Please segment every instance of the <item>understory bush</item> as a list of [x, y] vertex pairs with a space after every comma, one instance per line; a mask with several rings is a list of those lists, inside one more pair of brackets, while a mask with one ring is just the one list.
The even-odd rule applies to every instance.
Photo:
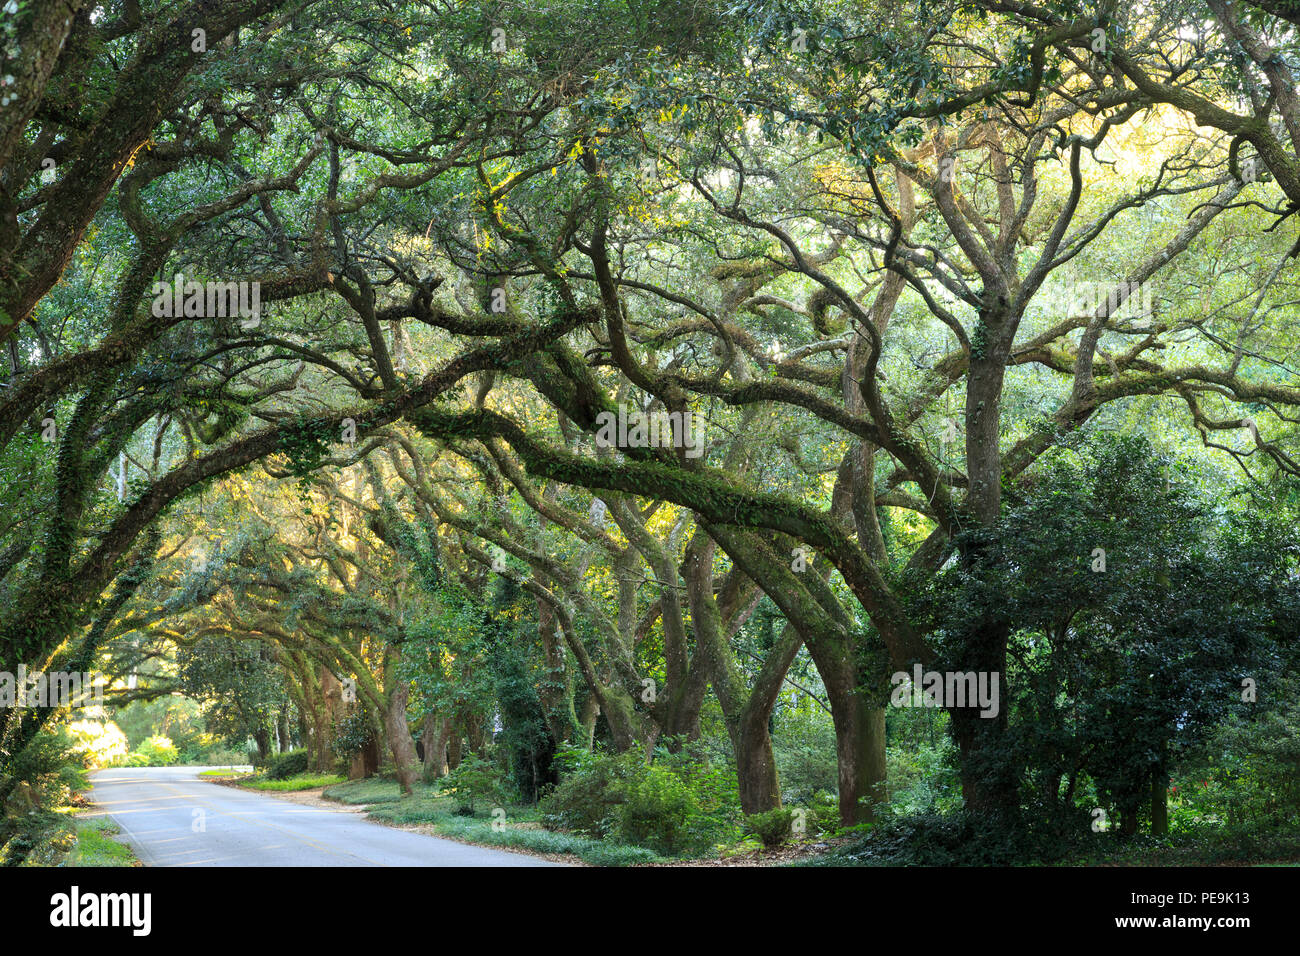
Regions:
[[68, 724], [68, 732], [73, 743], [73, 749], [80, 755], [85, 767], [92, 769], [114, 765], [124, 759], [128, 752], [128, 744], [126, 736], [114, 722], [85, 719]]
[[635, 754], [613, 755], [566, 748], [556, 757], [562, 768], [561, 781], [541, 802], [543, 824], [551, 829], [578, 833], [597, 838], [612, 837], [626, 843], [650, 848], [668, 857], [706, 852], [716, 845], [737, 839], [742, 832], [735, 774], [729, 769], [701, 759], [688, 749], [675, 754], [659, 751], [654, 762], [647, 765]]
[[807, 804], [818, 791], [837, 789], [838, 781], [835, 734], [829, 716], [819, 713], [784, 713], [779, 719], [772, 737], [773, 755], [777, 766], [784, 803]]
[[471, 755], [463, 760], [459, 766], [446, 775], [440, 782], [445, 791], [456, 799], [456, 813], [472, 817], [479, 805], [501, 802], [503, 793], [503, 785], [500, 773], [496, 767], [481, 758]]
[[884, 820], [874, 825], [865, 836], [815, 860], [820, 865], [950, 866], [1003, 866], [1031, 863], [1049, 864], [1086, 853], [1099, 841], [1091, 829], [1089, 816], [1082, 810], [1073, 809], [1050, 816], [1031, 810], [1003, 818], [987, 813], [973, 814], [963, 810], [945, 814], [926, 813]]
[[1251, 829], [1265, 831], [1293, 825], [1300, 816], [1300, 680], [1292, 678], [1278, 682], [1276, 692], [1250, 717], [1233, 715], [1221, 723], [1210, 736], [1205, 749], [1175, 774], [1169, 791], [1170, 827], [1174, 830], [1202, 829], [1207, 824], [1223, 826], [1226, 831], [1240, 832]]
[[265, 767], [265, 775], [268, 780], [285, 780], [291, 777], [308, 772], [309, 754], [306, 749], [296, 749], [268, 756]]
[[886, 779], [892, 812], [900, 816], [949, 812], [961, 806], [961, 796], [956, 762], [956, 748], [945, 735], [933, 747], [922, 742], [913, 749], [889, 746], [886, 750], [887, 772]]
[[666, 855], [676, 854], [691, 848], [692, 841], [687, 830], [688, 820], [699, 811], [694, 795], [682, 779], [668, 770], [652, 765], [628, 781], [618, 816], [617, 834], [623, 842], [648, 847]]
[[788, 807], [780, 807], [764, 812], [746, 815], [745, 822], [747, 831], [758, 837], [767, 848], [777, 847], [789, 841], [792, 835], [792, 827], [794, 820], [794, 811]]
[[634, 756], [593, 753], [581, 748], [563, 748], [555, 759], [561, 766], [561, 782], [540, 801], [543, 822], [550, 829], [577, 833], [596, 838], [605, 838], [617, 827], [617, 812], [625, 794], [627, 780], [637, 772], [637, 762]]
[[132, 766], [171, 766], [179, 763], [180, 755], [178, 750], [169, 737], [158, 735], [153, 735], [140, 744], [133, 755], [143, 759], [143, 763], [132, 762]]
[[39, 731], [27, 746], [12, 757], [0, 779], [0, 866], [28, 863], [52, 864], [71, 847], [73, 840], [65, 811], [70, 805], [74, 794], [88, 785], [81, 754], [74, 749], [74, 741], [64, 727]]

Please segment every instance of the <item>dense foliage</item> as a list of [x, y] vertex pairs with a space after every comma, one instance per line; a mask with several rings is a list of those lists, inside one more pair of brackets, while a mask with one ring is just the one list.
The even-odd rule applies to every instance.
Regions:
[[631, 0], [478, 3], [459, 0], [76, 0], [5, 5], [0, 20], [0, 671], [86, 674], [104, 698], [0, 708], [0, 852], [9, 863], [44, 861], [50, 821], [88, 766], [251, 761], [268, 777], [392, 777], [397, 820], [435, 813], [448, 832], [571, 847], [605, 862], [815, 845], [840, 862], [924, 863], [1088, 860], [1121, 855], [1295, 858], [1300, 611], [1300, 343], [1296, 331], [1300, 33], [1287, 4], [1249, 2]]

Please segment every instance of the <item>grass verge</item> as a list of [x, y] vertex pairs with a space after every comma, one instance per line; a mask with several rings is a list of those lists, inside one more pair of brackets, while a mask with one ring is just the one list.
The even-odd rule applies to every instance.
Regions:
[[130, 847], [111, 838], [121, 831], [108, 816], [84, 817], [79, 815], [73, 819], [76, 841], [63, 865], [74, 867], [115, 867], [140, 865]]
[[600, 840], [552, 831], [525, 825], [538, 818], [535, 807], [507, 807], [505, 820], [457, 815], [453, 798], [441, 796], [437, 787], [417, 785], [415, 793], [402, 799], [397, 782], [371, 778], [344, 783], [324, 790], [323, 797], [352, 805], [368, 806], [368, 817], [377, 821], [399, 825], [425, 825], [441, 836], [463, 842], [489, 846], [516, 848], [540, 854], [571, 855], [591, 865], [606, 866], [625, 866], [659, 861], [660, 857], [646, 848], [607, 843]]
[[329, 786], [341, 783], [345, 778], [332, 774], [301, 774], [282, 780], [272, 780], [256, 777], [237, 781], [238, 785], [249, 790], [287, 792], [305, 790]]
[[439, 835], [458, 840], [483, 845], [519, 848], [538, 853], [572, 855], [593, 866], [627, 866], [660, 861], [660, 856], [647, 848], [606, 843], [599, 840], [537, 828], [523, 828], [506, 824], [497, 830], [492, 821], [453, 816], [429, 822]]
[[[368, 805], [398, 802], [401, 796], [398, 782], [391, 780], [386, 780], [380, 777], [372, 777], [365, 779], [348, 781], [328, 788], [322, 794], [325, 798], [350, 805]], [[436, 795], [435, 789], [423, 784], [416, 784], [414, 797]]]

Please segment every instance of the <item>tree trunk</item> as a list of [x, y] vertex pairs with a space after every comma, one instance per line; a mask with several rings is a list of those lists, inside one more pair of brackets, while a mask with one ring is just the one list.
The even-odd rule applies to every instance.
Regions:
[[[714, 541], [700, 534], [687, 549], [682, 571], [686, 583], [699, 660], [691, 663], [711, 675], [715, 693], [725, 716], [737, 763], [738, 787], [742, 810], [749, 814], [768, 811], [781, 806], [780, 786], [769, 731], [769, 720], [785, 674], [801, 643], [793, 628], [788, 629], [778, 648], [771, 649], [753, 689], [748, 688], [727, 642], [713, 587], [713, 569]], [[733, 537], [710, 527], [709, 531], [739, 550]]]
[[364, 779], [375, 775], [379, 772], [381, 764], [381, 752], [378, 737], [372, 734], [371, 738], [365, 744], [362, 750], [352, 758], [349, 774], [349, 779]]
[[461, 764], [463, 752], [462, 737], [458, 727], [456, 730], [452, 732], [448, 743], [447, 760], [448, 766], [450, 770], [454, 770]]
[[1151, 835], [1163, 836], [1168, 834], [1168, 814], [1167, 795], [1169, 783], [1169, 775], [1158, 769], [1153, 776], [1151, 798]]
[[573, 689], [571, 676], [568, 671], [563, 638], [555, 633], [558, 626], [553, 609], [549, 603], [539, 599], [536, 603], [538, 615], [538, 632], [542, 647], [545, 663], [545, 672], [538, 686], [538, 694], [548, 729], [553, 739], [557, 741], [571, 741], [578, 728], [573, 705]]
[[473, 716], [467, 720], [466, 733], [466, 740], [470, 754], [479, 756], [483, 755], [490, 737], [485, 719], [479, 716]]
[[1138, 830], [1139, 816], [1137, 807], [1120, 810], [1120, 832], [1123, 836], [1128, 837], [1135, 836]]
[[736, 756], [741, 809], [747, 814], [763, 812], [781, 807], [780, 783], [768, 728], [768, 714], [760, 713], [761, 709], [747, 708], [733, 736], [733, 744]]
[[322, 769], [315, 762], [316, 748], [317, 746], [309, 713], [315, 708], [309, 705], [298, 711], [298, 733], [303, 746], [308, 751], [309, 769], [316, 770]]
[[848, 634], [837, 640], [825, 634], [808, 641], [809, 650], [826, 689], [836, 737], [840, 821], [845, 826], [874, 820], [874, 805], [886, 799], [885, 723], [883, 707], [873, 705], [858, 689], [859, 679], [854, 646]]
[[594, 736], [596, 722], [600, 714], [600, 709], [598, 701], [594, 694], [589, 692], [583, 704], [580, 720], [582, 731], [582, 742], [587, 750], [591, 751], [594, 746]]
[[409, 695], [409, 683], [400, 682], [390, 692], [388, 706], [384, 715], [385, 729], [402, 793], [411, 794], [417, 777], [419, 764], [409, 727], [406, 708]]
[[439, 718], [431, 711], [424, 719], [421, 738], [424, 752], [423, 757], [424, 779], [429, 783], [445, 775], [449, 770], [447, 756], [448, 744], [451, 733], [451, 721], [446, 718]]
[[[341, 684], [329, 669], [319, 665], [318, 670], [320, 688], [312, 715], [313, 729], [314, 758], [317, 771], [328, 772], [334, 766], [333, 736], [335, 723], [345, 715], [347, 705], [343, 702]], [[359, 773], [364, 774], [363, 766]]]
[[885, 713], [884, 708], [874, 706], [854, 688], [840, 684], [832, 688], [828, 683], [827, 688], [836, 738], [840, 819], [842, 824], [849, 825], [872, 821], [875, 816], [875, 806], [886, 800]]
[[267, 728], [263, 727], [257, 730], [254, 736], [255, 741], [258, 749], [259, 763], [264, 765], [270, 754], [271, 748], [270, 732]]
[[[978, 623], [967, 635], [964, 645], [954, 658], [961, 671], [988, 674], [991, 681], [996, 674], [999, 682], [999, 706], [997, 716], [983, 716], [978, 703], [968, 701], [966, 707], [948, 707], [953, 737], [958, 746], [964, 804], [968, 811], [1014, 815], [1019, 809], [1019, 772], [1010, 759], [1006, 743], [1008, 687], [1005, 680], [1009, 628], [1004, 622], [989, 620]], [[976, 552], [965, 556], [972, 564], [982, 559]]]
[[1019, 790], [1014, 777], [1007, 766], [1004, 740], [1005, 722], [1001, 714], [996, 718], [982, 718], [976, 708], [951, 708], [950, 712], [952, 733], [959, 750], [960, 775], [965, 808], [976, 813], [1013, 814], [1019, 807]]
[[620, 688], [609, 685], [600, 687], [599, 693], [603, 699], [602, 709], [614, 749], [621, 754], [643, 742], [643, 736], [638, 731], [638, 723], [636, 715], [636, 704], [631, 696]]
[[670, 737], [669, 746], [675, 752], [680, 749], [682, 740], [696, 740], [701, 736], [700, 717], [704, 700], [709, 684], [709, 668], [701, 661], [691, 661], [677, 685], [670, 687], [670, 698], [663, 712], [663, 724], [662, 733]]

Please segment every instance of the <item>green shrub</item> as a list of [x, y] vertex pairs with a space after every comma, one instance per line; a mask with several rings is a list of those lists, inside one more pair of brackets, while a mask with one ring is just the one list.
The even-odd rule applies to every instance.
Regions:
[[499, 802], [502, 797], [501, 775], [494, 766], [476, 756], [470, 756], [462, 761], [458, 767], [445, 776], [441, 782], [446, 792], [454, 797], [456, 812], [462, 815], [472, 816], [480, 802]]
[[835, 733], [829, 716], [818, 713], [799, 713], [785, 712], [780, 717], [772, 738], [773, 754], [777, 766], [784, 801], [793, 804], [807, 803], [817, 791], [837, 788], [838, 774]]
[[687, 824], [698, 806], [693, 794], [683, 780], [671, 771], [653, 765], [646, 768], [645, 773], [628, 781], [624, 801], [618, 811], [618, 835], [623, 842], [651, 848], [665, 855], [677, 855], [697, 847], [698, 841], [692, 840]]
[[955, 744], [944, 734], [933, 746], [924, 741], [908, 747], [886, 747], [887, 781], [892, 812], [900, 816], [907, 816], [954, 812], [962, 805]]
[[693, 804], [687, 823], [687, 845], [698, 852], [740, 840], [743, 835], [743, 813], [739, 804], [737, 775], [733, 769], [710, 752], [706, 742], [693, 742], [676, 753], [656, 752], [656, 766], [672, 770], [692, 794]]
[[602, 838], [612, 833], [617, 824], [617, 809], [624, 801], [627, 780], [641, 769], [634, 757], [597, 754], [574, 748], [565, 748], [555, 758], [561, 765], [563, 775], [559, 784], [540, 801], [543, 824], [549, 828]]
[[374, 738], [374, 730], [366, 709], [360, 705], [356, 709], [334, 723], [331, 745], [336, 756], [346, 761], [361, 753]]
[[68, 732], [74, 743], [74, 749], [81, 755], [84, 765], [88, 768], [111, 766], [125, 757], [128, 751], [126, 735], [112, 721], [98, 721], [86, 719], [68, 724]]
[[291, 777], [306, 773], [308, 769], [309, 755], [307, 749], [294, 749], [283, 753], [270, 755], [266, 762], [265, 777], [270, 780], [286, 780]]
[[309, 773], [282, 779], [258, 778], [243, 778], [240, 785], [254, 790], [285, 792], [322, 788], [343, 782], [339, 776], [331, 774]]
[[589, 752], [575, 748], [563, 748], [556, 758], [562, 773], [560, 783], [541, 800], [541, 820], [549, 828], [605, 839], [613, 837], [670, 855], [707, 851], [715, 845], [732, 841], [742, 834], [735, 773], [690, 747], [676, 753], [657, 750], [655, 763], [647, 766], [636, 752], [616, 755]]
[[811, 834], [830, 834], [836, 832], [840, 825], [839, 805], [838, 794], [828, 791], [819, 791], [813, 795], [808, 808], [809, 813], [806, 823]]
[[1282, 679], [1268, 699], [1248, 717], [1233, 715], [1221, 723], [1209, 737], [1204, 748], [1175, 773], [1169, 796], [1171, 829], [1203, 829], [1205, 824], [1221, 825], [1226, 831], [1293, 827], [1300, 814], [1300, 679]]
[[168, 737], [160, 735], [155, 735], [146, 739], [137, 749], [135, 754], [143, 757], [147, 766], [171, 766], [179, 763], [179, 751]]
[[746, 829], [760, 839], [765, 847], [770, 848], [780, 846], [791, 839], [794, 811], [786, 807], [779, 807], [768, 811], [747, 815], [745, 819]]
[[1007, 866], [1022, 863], [1054, 863], [1087, 851], [1090, 845], [1103, 845], [1105, 836], [1091, 833], [1087, 814], [1080, 811], [1062, 814], [1049, 822], [1032, 810], [1015, 815], [977, 814], [960, 811], [949, 814], [932, 813], [887, 819], [867, 829], [861, 838], [817, 859], [816, 865], [958, 866]]
[[0, 867], [25, 862], [42, 865], [56, 865], [75, 840], [65, 811], [74, 792], [88, 785], [80, 754], [75, 751], [72, 739], [63, 727], [47, 728], [35, 734], [27, 745], [12, 756], [6, 767], [6, 776], [0, 778], [9, 787], [7, 798], [0, 807]]
[[607, 844], [589, 840], [586, 844], [573, 850], [583, 861], [594, 866], [620, 867], [655, 862], [658, 858], [652, 851], [642, 847], [633, 847], [615, 844]]
[[248, 762], [246, 752], [226, 749], [213, 749], [202, 755], [201, 761], [212, 766], [222, 766], [241, 765]]

